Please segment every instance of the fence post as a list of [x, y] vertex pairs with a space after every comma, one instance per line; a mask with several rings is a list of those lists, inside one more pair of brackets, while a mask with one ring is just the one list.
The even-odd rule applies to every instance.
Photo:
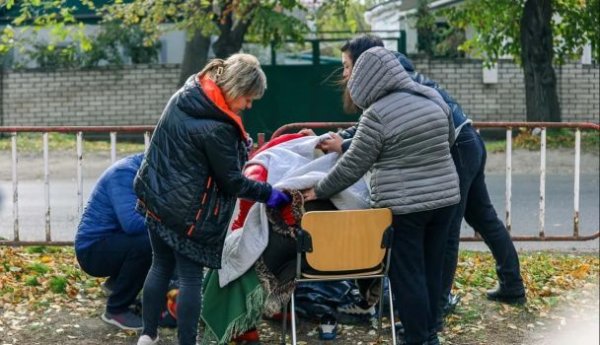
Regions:
[[579, 232], [580, 220], [579, 216], [580, 188], [580, 169], [581, 135], [581, 131], [578, 127], [575, 132], [575, 150], [574, 183], [574, 214], [573, 231], [573, 235], [575, 238], [579, 237]]
[[111, 154], [111, 164], [115, 162], [116, 160], [116, 149], [117, 137], [117, 133], [115, 132], [110, 132], [110, 136]]
[[319, 65], [320, 63], [320, 43], [318, 39], [315, 39], [311, 41], [312, 45], [312, 61], [313, 65]]
[[406, 41], [406, 31], [404, 30], [400, 30], [400, 34], [397, 41], [397, 51], [401, 53], [406, 55], [407, 54]]
[[80, 130], [76, 136], [77, 163], [77, 185], [78, 207], [78, 220], [80, 220], [83, 212], [83, 174], [82, 170], [83, 158], [83, 134]]
[[13, 195], [13, 235], [14, 241], [19, 241], [19, 230], [18, 207], [18, 188], [17, 165], [18, 161], [17, 154], [17, 132], [13, 132], [11, 135], [12, 164], [12, 173]]
[[506, 174], [505, 191], [505, 223], [507, 231], [510, 232], [512, 227], [511, 211], [512, 185], [512, 128], [508, 127], [506, 133], [506, 169], [505, 176]]
[[43, 149], [44, 171], [44, 188], [45, 216], [45, 237], [47, 242], [51, 242], [51, 219], [50, 196], [50, 192], [49, 169], [49, 152], [48, 132], [43, 132]]
[[277, 66], [277, 59], [276, 50], [274, 42], [272, 42], [270, 43], [271, 61], [271, 65], [275, 66], [276, 64]]
[[544, 228], [545, 226], [545, 193], [546, 171], [546, 128], [544, 127], [541, 132], [541, 141], [540, 164], [540, 187], [539, 210], [539, 236], [544, 239], [545, 236]]

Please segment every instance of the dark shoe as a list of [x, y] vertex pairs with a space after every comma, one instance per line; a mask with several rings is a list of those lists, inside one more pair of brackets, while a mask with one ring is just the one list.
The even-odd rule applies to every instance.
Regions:
[[507, 291], [498, 285], [496, 288], [487, 291], [487, 297], [489, 300], [496, 301], [508, 304], [518, 305], [522, 305], [526, 303], [526, 297], [523, 291], [519, 292], [515, 292]]
[[101, 315], [101, 319], [107, 323], [114, 325], [124, 330], [136, 330], [134, 331], [142, 330], [142, 319], [131, 311], [127, 311], [123, 313], [116, 314], [105, 312]]
[[452, 295], [451, 292], [448, 296], [447, 302], [443, 307], [443, 316], [446, 316], [454, 312], [454, 311], [456, 307], [459, 303], [461, 298], [459, 295]]
[[431, 332], [430, 330], [430, 336], [429, 336], [427, 344], [430, 345], [440, 345], [440, 342], [436, 330], [432, 330]]
[[395, 333], [396, 331], [397, 344], [400, 345], [406, 344], [405, 335], [405, 330], [403, 325], [400, 320], [399, 322], [395, 322], [394, 327]]

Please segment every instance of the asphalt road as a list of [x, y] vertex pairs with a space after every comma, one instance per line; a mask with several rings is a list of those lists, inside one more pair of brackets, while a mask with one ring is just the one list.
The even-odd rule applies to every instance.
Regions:
[[[546, 193], [545, 230], [547, 236], [556, 235], [568, 235], [572, 234], [573, 214], [573, 174], [562, 166], [572, 166], [572, 159], [570, 155], [561, 153], [554, 159], [557, 163], [550, 161], [547, 173]], [[512, 195], [512, 214], [513, 234], [518, 235], [537, 235], [539, 231], [539, 175], [535, 165], [539, 164], [535, 158], [515, 156]], [[39, 172], [31, 173], [40, 166], [41, 161], [24, 157], [19, 162], [19, 230], [21, 240], [43, 240], [45, 226], [44, 219], [44, 186]], [[74, 175], [73, 163], [60, 163], [68, 168], [63, 169], [59, 163], [51, 162], [52, 167], [56, 166], [58, 171], [51, 176], [51, 219], [52, 239], [72, 241], [78, 221], [76, 181]], [[592, 157], [593, 161], [589, 167], [582, 169], [580, 197], [580, 233], [583, 235], [595, 233], [600, 229], [599, 213], [600, 205], [599, 179], [597, 157]], [[0, 174], [0, 238], [13, 239], [12, 198], [12, 184], [10, 178], [10, 162], [4, 160]], [[503, 154], [490, 156], [488, 163], [487, 183], [493, 203], [500, 217], [504, 220], [505, 208], [505, 176], [503, 170]], [[84, 204], [95, 181], [104, 168], [110, 164], [107, 156], [92, 157], [88, 156], [88, 164], [84, 170]], [[519, 242], [518, 247], [523, 249], [550, 248], [562, 249], [579, 248], [598, 250], [599, 240], [575, 244]], [[472, 230], [463, 222], [463, 235], [472, 236]], [[481, 244], [463, 243], [466, 248], [482, 248]], [[57, 161], [63, 162], [58, 156]]]
[[[549, 175], [546, 184], [546, 208], [545, 227], [546, 235], [563, 235], [572, 233], [573, 215], [573, 177], [564, 175]], [[513, 233], [517, 235], [537, 235], [539, 226], [539, 177], [535, 175], [514, 175], [513, 180], [512, 209]], [[51, 226], [54, 240], [72, 240], [77, 223], [77, 197], [75, 180], [53, 179], [50, 186], [51, 204]], [[44, 187], [42, 181], [19, 181], [19, 219], [20, 235], [22, 240], [42, 240], [44, 236]], [[599, 229], [599, 175], [586, 174], [581, 176], [580, 209], [580, 231], [582, 235], [594, 233]], [[1, 181], [0, 186], [4, 201], [0, 209], [0, 236], [11, 239], [13, 231], [12, 208], [12, 183]], [[488, 175], [487, 181], [492, 201], [501, 218], [504, 219], [505, 207], [505, 186], [504, 175]], [[84, 182], [84, 201], [86, 201], [94, 181]], [[472, 230], [463, 223], [463, 234], [470, 235]]]

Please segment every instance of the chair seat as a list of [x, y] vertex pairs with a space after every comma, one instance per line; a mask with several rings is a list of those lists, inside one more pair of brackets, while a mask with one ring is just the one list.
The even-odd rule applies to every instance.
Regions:
[[380, 267], [372, 271], [356, 273], [349, 273], [351, 274], [346, 273], [337, 275], [335, 274], [324, 275], [320, 274], [313, 274], [302, 272], [302, 277], [314, 279], [339, 279], [343, 280], [348, 279], [356, 279], [362, 277], [366, 277], [376, 275], [383, 274], [383, 269], [384, 268]]

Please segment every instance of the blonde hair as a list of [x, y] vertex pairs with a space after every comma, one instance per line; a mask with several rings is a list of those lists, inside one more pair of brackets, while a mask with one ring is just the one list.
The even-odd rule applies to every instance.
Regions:
[[233, 99], [242, 96], [246, 96], [258, 99], [262, 97], [267, 87], [266, 77], [257, 58], [252, 55], [239, 53], [232, 55], [226, 59], [213, 59], [204, 67], [200, 73], [200, 78], [206, 75], [214, 81], [228, 99]]

